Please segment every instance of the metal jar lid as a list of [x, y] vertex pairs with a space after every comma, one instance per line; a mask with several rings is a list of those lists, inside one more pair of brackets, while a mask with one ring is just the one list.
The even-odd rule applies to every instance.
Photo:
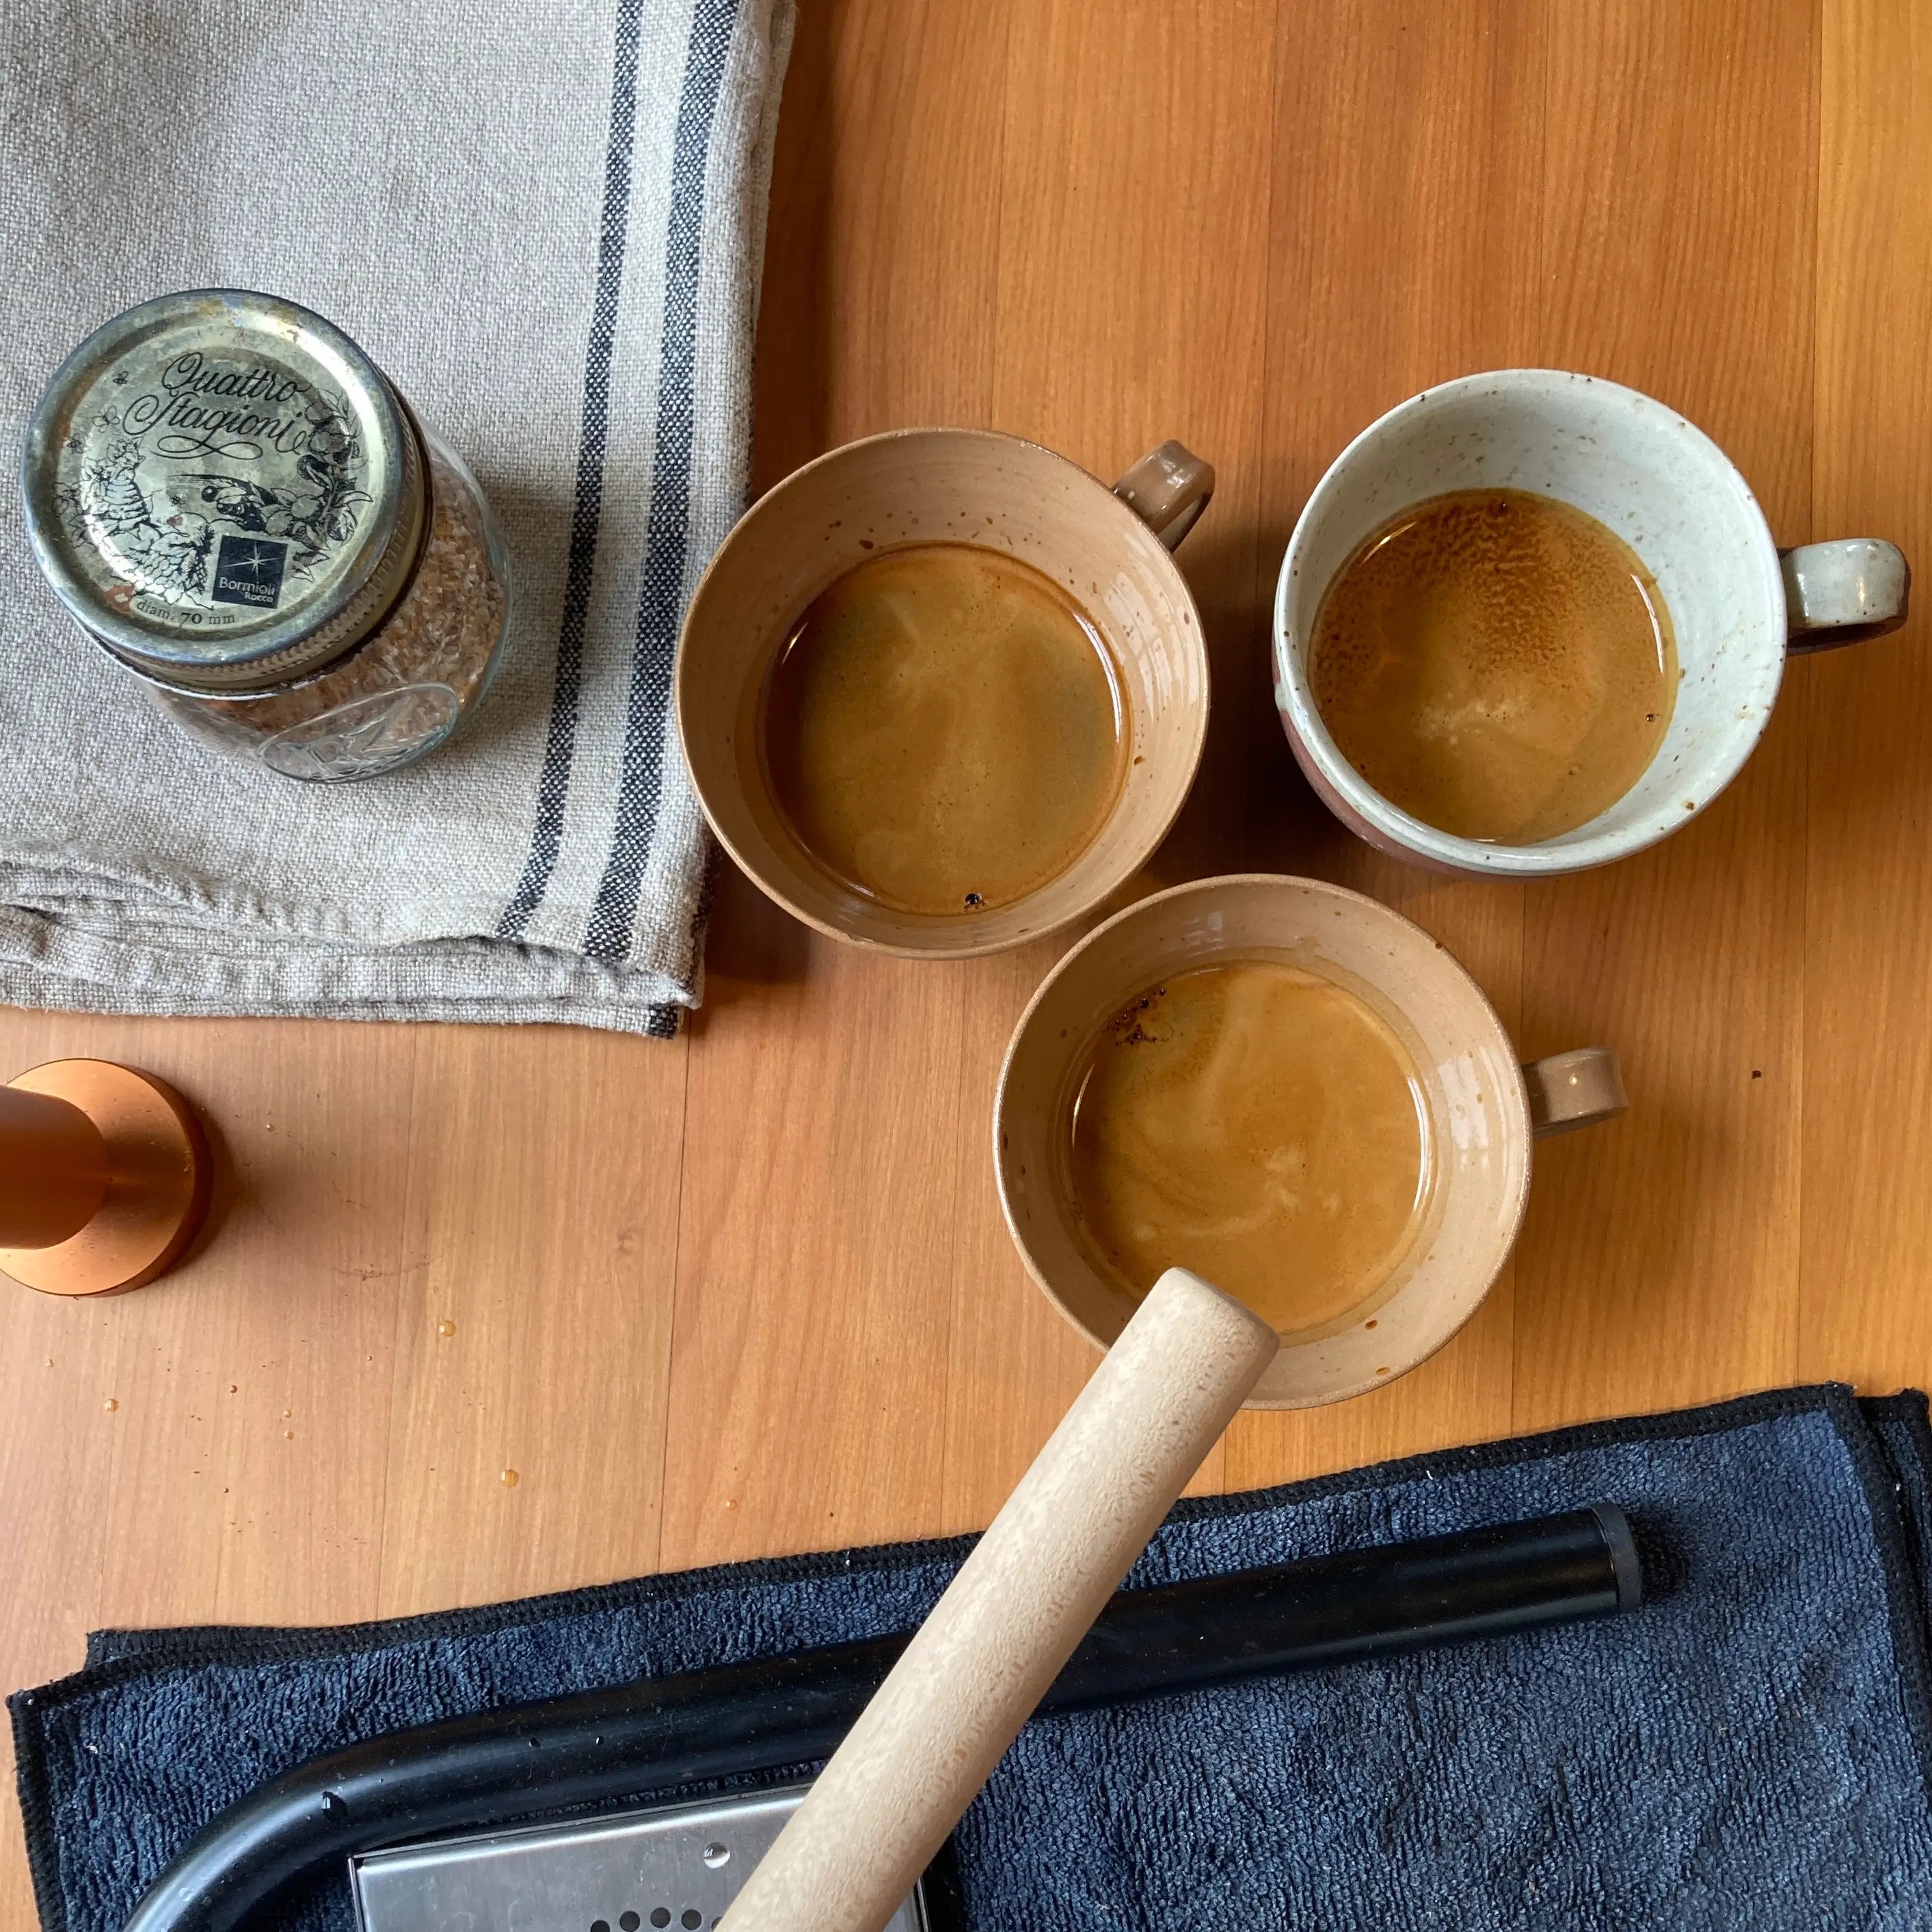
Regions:
[[301, 306], [257, 292], [214, 289], [162, 296], [124, 313], [80, 344], [57, 371], [34, 414], [22, 457], [22, 482], [31, 540], [44, 572], [79, 622], [130, 666], [159, 682], [190, 692], [241, 695], [280, 686], [340, 656], [383, 620], [403, 590], [420, 551], [426, 515], [423, 456], [406, 412], [373, 362], [341, 331]]

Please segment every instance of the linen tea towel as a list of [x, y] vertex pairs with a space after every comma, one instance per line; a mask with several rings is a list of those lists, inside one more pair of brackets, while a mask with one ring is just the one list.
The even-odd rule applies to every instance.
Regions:
[[345, 328], [476, 472], [502, 527], [512, 566], [512, 631], [495, 688], [450, 743], [416, 766], [346, 786], [306, 786], [206, 750], [161, 715], [134, 679], [80, 634], [38, 574], [14, 490], [0, 494], [0, 1000], [97, 1011], [572, 1022], [666, 1036], [698, 998], [706, 840], [669, 717], [670, 662], [685, 599], [744, 502], [750, 433], [750, 364], [772, 141], [792, 22], [791, 0], [574, 0], [550, 8], [467, 0], [438, 10], [319, 0], [266, 10], [230, 0], [60, 0], [11, 16], [0, 46], [0, 246], [12, 271], [0, 352], [0, 418], [10, 448], [61, 358], [108, 317], [152, 295], [198, 286], [254, 287], [297, 300]]

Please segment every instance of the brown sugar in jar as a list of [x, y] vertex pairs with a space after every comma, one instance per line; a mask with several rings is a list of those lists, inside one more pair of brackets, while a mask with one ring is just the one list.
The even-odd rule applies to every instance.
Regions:
[[444, 742], [487, 690], [506, 635], [512, 596], [502, 548], [486, 500], [462, 460], [421, 424], [356, 345], [318, 316], [265, 296], [213, 290], [158, 299], [111, 322], [69, 358], [43, 400], [30, 435], [26, 472], [30, 528], [42, 567], [85, 631], [146, 682], [165, 710], [205, 741], [292, 778], [326, 782], [370, 777], [414, 761]]
[[159, 700], [191, 729], [227, 747], [256, 757], [292, 776], [332, 781], [392, 768], [433, 750], [482, 696], [497, 664], [509, 603], [502, 558], [487, 506], [466, 467], [428, 432], [420, 432], [428, 458], [428, 524], [417, 567], [390, 614], [348, 656], [294, 685], [240, 701], [217, 700], [158, 687]]

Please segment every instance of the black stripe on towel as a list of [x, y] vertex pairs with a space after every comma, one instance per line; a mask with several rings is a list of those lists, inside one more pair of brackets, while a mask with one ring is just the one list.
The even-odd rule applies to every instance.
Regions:
[[628, 955], [640, 890], [656, 822], [666, 721], [686, 566], [694, 422], [694, 380], [706, 163], [714, 115], [735, 26], [738, 0], [697, 0], [676, 128], [667, 243], [656, 439], [646, 562], [638, 608], [616, 815], [608, 862], [589, 922], [584, 950], [592, 957], [617, 962]]
[[587, 350], [574, 509], [556, 656], [553, 700], [538, 784], [531, 844], [520, 881], [496, 928], [500, 939], [520, 940], [547, 888], [559, 853], [577, 730], [584, 636], [600, 530], [614, 341], [622, 286], [631, 194], [641, 0], [620, 0], [615, 31], [613, 80], [598, 255]]

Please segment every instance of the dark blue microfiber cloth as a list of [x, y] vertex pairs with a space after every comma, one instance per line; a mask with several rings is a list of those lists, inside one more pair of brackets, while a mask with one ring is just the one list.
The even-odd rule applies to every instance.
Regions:
[[[955, 1834], [942, 1910], [976, 1932], [1149, 1928], [1922, 1928], [1932, 1922], [1925, 1551], [1932, 1544], [1932, 1438], [1922, 1395], [1866, 1402], [1827, 1386], [1439, 1454], [1267, 1492], [1183, 1503], [1132, 1574], [1133, 1586], [1557, 1510], [1601, 1498], [1624, 1504], [1636, 1524], [1652, 1600], [1636, 1616], [1034, 1723]], [[295, 1762], [380, 1732], [503, 1704], [910, 1627], [970, 1546], [964, 1539], [688, 1572], [512, 1604], [331, 1630], [203, 1630], [98, 1634], [80, 1674], [11, 1700], [30, 1856], [46, 1932], [112, 1932], [166, 1858], [220, 1809]], [[273, 1915], [304, 1932], [344, 1932], [353, 1922], [345, 1879], [334, 1874]]]

